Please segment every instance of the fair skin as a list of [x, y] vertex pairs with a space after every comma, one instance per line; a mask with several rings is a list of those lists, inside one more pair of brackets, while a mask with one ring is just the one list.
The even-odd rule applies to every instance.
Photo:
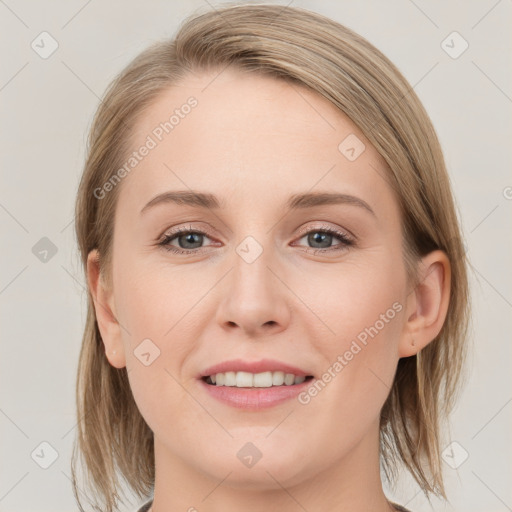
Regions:
[[[399, 358], [415, 355], [440, 332], [448, 306], [450, 266], [444, 252], [434, 251], [418, 262], [419, 286], [408, 284], [402, 253], [400, 214], [383, 159], [351, 121], [326, 100], [304, 88], [267, 77], [227, 70], [221, 73], [197, 73], [164, 92], [139, 118], [132, 140], [134, 150], [142, 145], [154, 128], [193, 95], [199, 103], [121, 183], [115, 218], [111, 284], [100, 278], [96, 250], [89, 255], [88, 278], [107, 358], [116, 369], [126, 367], [137, 407], [154, 434], [156, 471], [153, 512], [197, 510], [202, 512], [331, 510], [385, 512], [393, 509], [383, 493], [379, 470], [379, 413], [387, 397]], [[197, 375], [211, 365], [236, 358], [252, 361], [268, 358], [288, 362], [319, 379], [365, 330], [397, 303], [402, 307], [307, 405], [293, 399], [260, 411], [240, 410], [210, 397]], [[323, 191], [344, 193], [362, 199], [374, 212], [354, 203], [322, 205], [287, 211], [284, 206], [292, 194]], [[215, 209], [164, 202], [140, 212], [158, 193], [190, 189], [216, 195], [222, 207]], [[205, 232], [204, 237], [176, 237], [169, 245], [188, 254], [175, 254], [156, 244], [175, 227]], [[355, 134], [367, 147], [355, 161], [349, 161], [337, 147], [350, 134]], [[259, 243], [263, 252], [250, 264], [235, 249], [249, 235]], [[161, 353], [148, 367], [133, 352], [148, 337]], [[261, 451], [261, 459], [251, 467], [242, 464], [236, 453], [250, 441]], [[326, 228], [335, 228], [356, 241], [348, 246], [334, 234], [322, 243], [317, 232]]]

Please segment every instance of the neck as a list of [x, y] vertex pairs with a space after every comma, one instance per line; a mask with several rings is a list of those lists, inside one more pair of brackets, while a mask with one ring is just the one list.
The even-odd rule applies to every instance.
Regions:
[[230, 477], [236, 474], [236, 468], [216, 477], [189, 464], [155, 440], [155, 485], [152, 512], [166, 512], [180, 510], [191, 512], [233, 512], [241, 510], [273, 512], [294, 511], [299, 509], [361, 512], [371, 510], [375, 512], [390, 512], [395, 510], [387, 500], [382, 488], [379, 461], [379, 432], [377, 423], [348, 454], [334, 464], [324, 467], [311, 478], [290, 485], [286, 482], [280, 482], [268, 471], [267, 482], [242, 486], [237, 482], [230, 482]]

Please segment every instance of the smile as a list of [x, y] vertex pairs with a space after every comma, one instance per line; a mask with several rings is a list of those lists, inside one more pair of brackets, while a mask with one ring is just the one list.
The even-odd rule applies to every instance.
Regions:
[[220, 386], [244, 388], [266, 388], [282, 386], [289, 386], [303, 383], [305, 380], [314, 378], [311, 376], [298, 376], [291, 373], [285, 373], [282, 371], [269, 371], [258, 373], [252, 373], [244, 371], [230, 371], [222, 373], [217, 373], [203, 378], [206, 383], [211, 385]]

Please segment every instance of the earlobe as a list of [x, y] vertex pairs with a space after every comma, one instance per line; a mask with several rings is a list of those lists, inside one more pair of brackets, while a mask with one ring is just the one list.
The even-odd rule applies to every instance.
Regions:
[[93, 250], [88, 254], [87, 267], [87, 277], [89, 289], [93, 300], [96, 318], [103, 343], [105, 347], [105, 354], [111, 365], [117, 368], [121, 368], [126, 366], [125, 356], [121, 336], [120, 326], [117, 319], [114, 301], [113, 290], [106, 285], [100, 271], [100, 258], [97, 250]]
[[432, 341], [440, 332], [445, 321], [448, 309], [450, 296], [451, 266], [447, 256], [442, 250], [436, 250], [424, 256], [419, 264], [419, 274], [418, 283], [409, 294], [407, 302], [407, 319], [402, 334], [399, 347], [399, 357], [408, 357], [416, 354]]

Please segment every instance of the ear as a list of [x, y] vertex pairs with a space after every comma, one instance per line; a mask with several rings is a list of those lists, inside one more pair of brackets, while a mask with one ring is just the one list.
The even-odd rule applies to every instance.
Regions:
[[423, 257], [419, 263], [419, 275], [418, 283], [408, 296], [407, 301], [407, 318], [399, 345], [399, 357], [407, 357], [417, 354], [439, 334], [444, 323], [448, 309], [450, 296], [451, 266], [447, 256], [442, 250], [436, 250]]
[[100, 271], [100, 260], [98, 250], [93, 250], [88, 254], [87, 267], [87, 278], [90, 292], [93, 299], [96, 317], [102, 340], [105, 346], [105, 354], [111, 365], [117, 368], [122, 368], [127, 365], [121, 335], [120, 324], [117, 322], [113, 294], [113, 290], [107, 286]]

